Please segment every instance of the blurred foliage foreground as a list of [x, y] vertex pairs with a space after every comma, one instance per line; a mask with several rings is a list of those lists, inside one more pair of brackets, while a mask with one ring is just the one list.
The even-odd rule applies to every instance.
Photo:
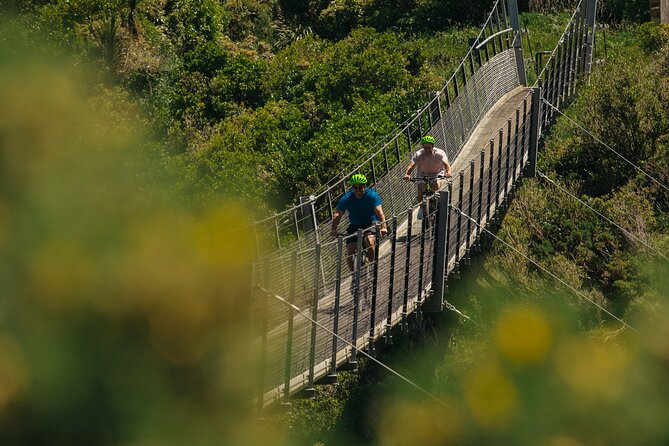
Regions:
[[264, 433], [253, 428], [248, 410], [249, 371], [245, 359], [243, 303], [250, 292], [248, 234], [223, 235], [245, 211], [233, 202], [217, 209], [195, 209], [172, 191], [172, 180], [145, 148], [146, 140], [127, 118], [98, 96], [78, 67], [76, 75], [66, 69], [71, 61], [34, 57], [29, 49], [3, 39], [0, 43], [0, 286], [0, 444], [255, 444]]
[[[379, 443], [387, 445], [429, 445], [462, 444], [578, 446], [593, 445], [660, 445], [669, 442], [669, 352], [667, 341], [669, 334], [669, 309], [666, 305], [668, 264], [649, 266], [647, 271], [657, 285], [656, 290], [645, 296], [647, 305], [628, 321], [639, 331], [626, 330], [619, 324], [611, 323], [585, 334], [578, 322], [580, 312], [550, 291], [538, 304], [536, 296], [521, 303], [513, 290], [485, 287], [468, 290], [479, 295], [487, 288], [485, 299], [495, 316], [485, 322], [484, 333], [477, 332], [469, 322], [470, 335], [459, 336], [434, 374], [435, 391], [446, 396], [449, 408], [412, 398], [407, 392], [392, 392], [377, 403], [381, 413], [378, 423]], [[564, 298], [572, 300], [565, 292]]]

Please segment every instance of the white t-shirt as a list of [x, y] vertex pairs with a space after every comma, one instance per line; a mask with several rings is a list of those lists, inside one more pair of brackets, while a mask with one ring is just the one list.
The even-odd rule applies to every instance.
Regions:
[[434, 146], [430, 155], [428, 155], [423, 148], [414, 153], [411, 159], [416, 165], [418, 170], [417, 175], [420, 176], [435, 176], [445, 173], [444, 163], [448, 163], [448, 157], [445, 151]]

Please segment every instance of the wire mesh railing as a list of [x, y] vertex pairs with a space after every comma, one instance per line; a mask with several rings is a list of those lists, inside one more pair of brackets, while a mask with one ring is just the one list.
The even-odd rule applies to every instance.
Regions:
[[[383, 338], [390, 343], [392, 326], [406, 326], [410, 315], [420, 318], [424, 311], [440, 311], [443, 306], [443, 290], [450, 275], [459, 273], [481, 241], [483, 228], [496, 225], [512, 198], [516, 187], [524, 176], [535, 174], [538, 142], [551, 118], [541, 105], [542, 92], [547, 101], [563, 104], [573, 96], [578, 81], [587, 73], [594, 17], [588, 15], [593, 1], [589, 0], [587, 9], [580, 3], [535, 87], [520, 99], [497, 132], [475, 152], [468, 151], [465, 160], [457, 157], [478, 121], [519, 79], [508, 73], [516, 69], [514, 53], [503, 21], [491, 21], [504, 1], [497, 3], [483, 30], [459, 69], [451, 80], [396, 136], [357, 168], [371, 177], [384, 201], [390, 234], [386, 239], [376, 238], [373, 257], [363, 264], [362, 231], [353, 236], [357, 244], [355, 267], [351, 270], [347, 261], [344, 237], [326, 239], [336, 198], [347, 189], [343, 179], [315, 197], [272, 220], [274, 236], [284, 244], [255, 262], [251, 320], [254, 337], [253, 350], [261, 360], [257, 402], [259, 408], [281, 401], [285, 402], [298, 391], [311, 391], [317, 380], [334, 381], [339, 367], [355, 367], [358, 347], [373, 355], [375, 342]], [[419, 204], [414, 204], [415, 190], [402, 181], [405, 164], [419, 137], [429, 131], [462, 167], [438, 195]], [[291, 303], [310, 315], [311, 320], [296, 314], [274, 295]], [[421, 220], [416, 219], [420, 205], [428, 209]], [[542, 90], [542, 78], [551, 86]], [[456, 126], [462, 136], [461, 140], [456, 139]]]
[[516, 58], [512, 45], [512, 30], [506, 0], [498, 0], [477, 37], [472, 40], [473, 44], [452, 75], [440, 91], [432, 93], [429, 101], [419, 109], [369, 154], [335, 176], [322, 188], [309, 197], [304, 197], [301, 203], [254, 224], [259, 257], [276, 255], [277, 251], [290, 250], [313, 245], [316, 240], [320, 241], [328, 233], [321, 230], [331, 219], [338, 200], [347, 188], [347, 179], [354, 173], [364, 173], [383, 196], [386, 212], [392, 214], [405, 210], [412, 201], [412, 194], [406, 194], [406, 187], [401, 182], [401, 172], [422, 136], [430, 133], [437, 139], [437, 146], [445, 150], [452, 161], [457, 157], [461, 148], [485, 113], [505, 94], [520, 85]]

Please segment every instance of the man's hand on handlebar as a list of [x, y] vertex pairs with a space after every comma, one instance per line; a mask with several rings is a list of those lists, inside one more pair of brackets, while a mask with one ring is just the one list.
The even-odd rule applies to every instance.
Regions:
[[438, 180], [446, 179], [451, 177], [451, 175], [449, 174], [439, 174], [435, 176], [431, 175], [417, 176], [412, 178], [409, 174], [404, 176], [404, 180], [407, 181], [414, 182], [423, 181], [427, 182], [428, 181], [432, 182]]

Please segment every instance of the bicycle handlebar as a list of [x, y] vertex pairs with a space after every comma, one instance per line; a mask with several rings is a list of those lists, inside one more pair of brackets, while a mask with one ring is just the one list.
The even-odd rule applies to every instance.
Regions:
[[[358, 237], [357, 236], [357, 234], [349, 234], [338, 232], [337, 232], [336, 236], [334, 236], [335, 238], [342, 237], [343, 237], [344, 241]], [[387, 232], [385, 236], [381, 236], [380, 232], [378, 235], [380, 239], [382, 239], [391, 235], [391, 232], [389, 228], [386, 228]], [[363, 236], [367, 235], [371, 235], [369, 233], [368, 230], [363, 230]], [[371, 234], [372, 235], [377, 236], [375, 232]]]
[[442, 174], [440, 174], [436, 176], [417, 176], [413, 177], [406, 181], [416, 182], [417, 180], [430, 181], [441, 179], [445, 179], [450, 178], [453, 176], [451, 175], [447, 176]]

